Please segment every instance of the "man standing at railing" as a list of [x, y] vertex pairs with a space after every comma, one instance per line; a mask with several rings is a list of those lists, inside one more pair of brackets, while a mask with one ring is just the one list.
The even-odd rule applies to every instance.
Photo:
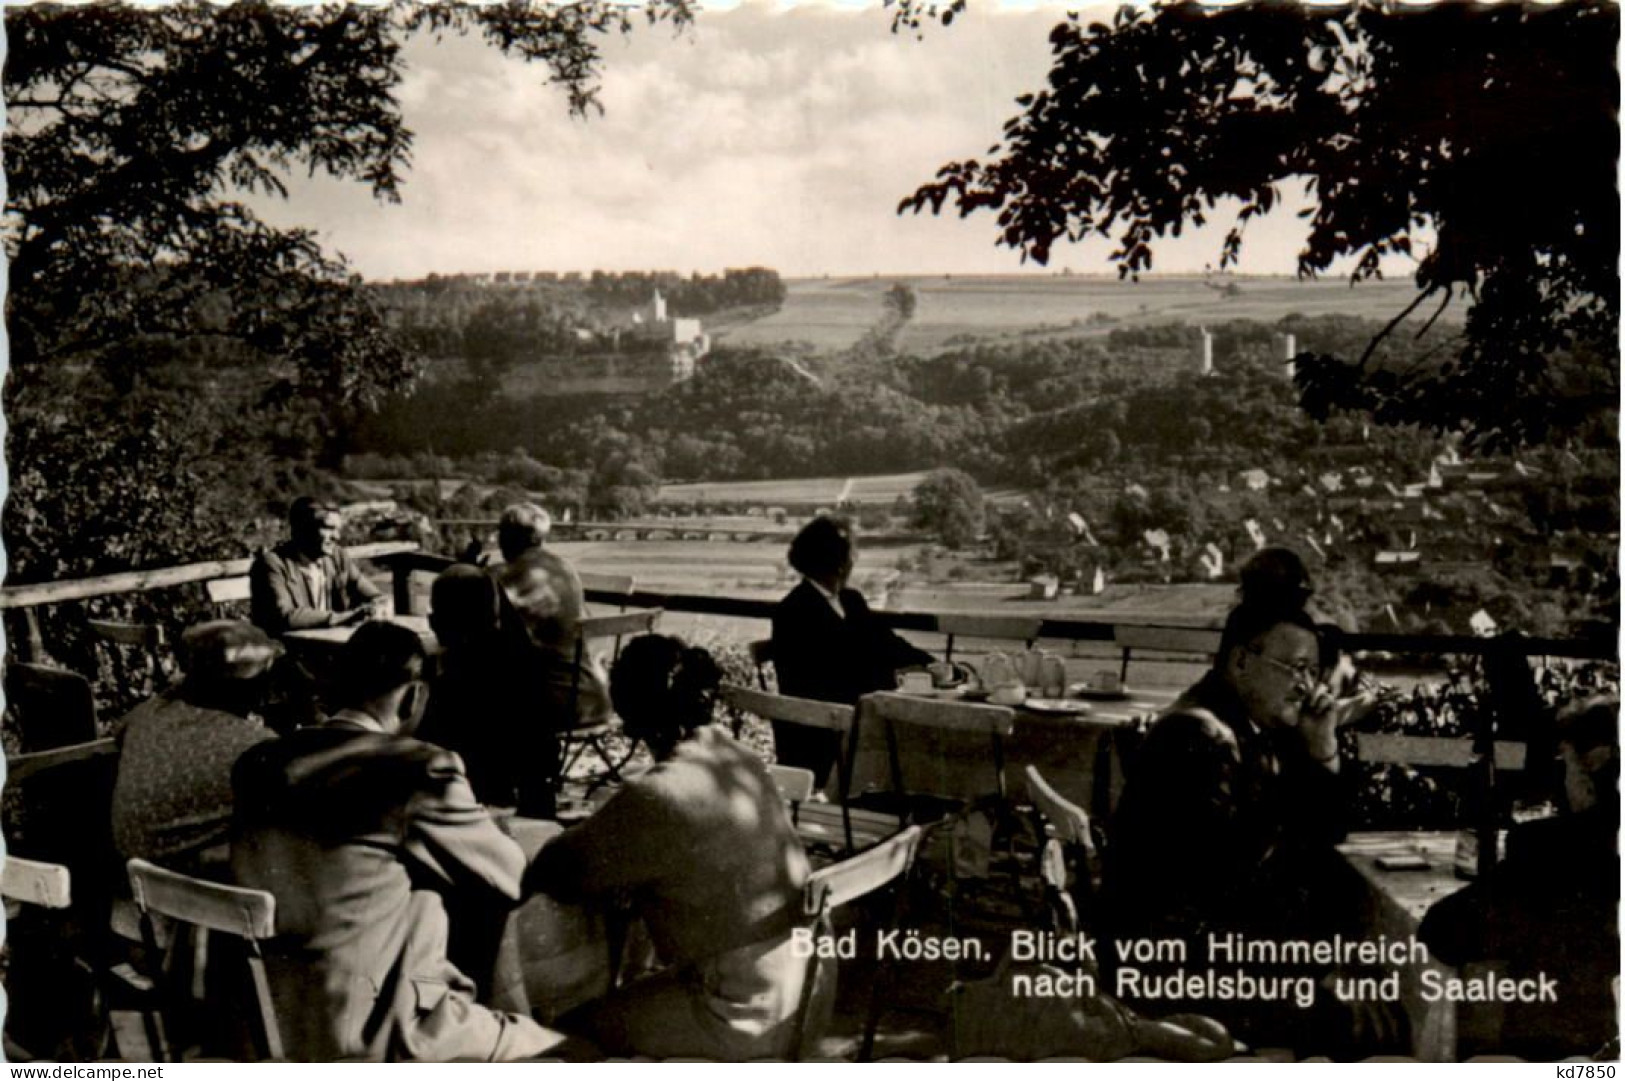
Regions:
[[257, 555], [250, 570], [252, 620], [270, 634], [279, 635], [291, 630], [338, 626], [358, 622], [381, 612], [386, 602], [377, 587], [364, 576], [338, 543], [342, 520], [337, 509], [306, 495], [294, 501], [289, 510], [290, 540]]

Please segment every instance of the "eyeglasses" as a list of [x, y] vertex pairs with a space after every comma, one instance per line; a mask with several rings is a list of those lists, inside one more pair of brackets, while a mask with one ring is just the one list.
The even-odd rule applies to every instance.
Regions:
[[1261, 660], [1293, 677], [1294, 682], [1301, 682], [1307, 684], [1313, 684], [1319, 676], [1319, 670], [1318, 666], [1308, 661], [1299, 661], [1295, 663], [1289, 663], [1267, 655], [1260, 649], [1255, 648], [1251, 650]]

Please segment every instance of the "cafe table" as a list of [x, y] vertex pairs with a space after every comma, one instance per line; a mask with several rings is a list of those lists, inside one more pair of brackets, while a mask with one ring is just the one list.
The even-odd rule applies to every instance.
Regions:
[[[282, 639], [291, 652], [304, 656], [330, 656], [343, 647], [363, 623], [358, 622], [337, 626], [292, 630], [283, 634]], [[387, 617], [385, 621], [406, 627], [419, 635], [427, 651], [432, 652], [438, 650], [438, 643], [426, 616], [406, 614]]]
[[[1016, 707], [1014, 730], [1004, 746], [1007, 786], [1014, 797], [1022, 796], [1022, 770], [1032, 764], [1061, 795], [1093, 813], [1097, 806], [1097, 778], [1102, 776], [1113, 807], [1123, 784], [1114, 733], [1141, 717], [1152, 716], [1166, 708], [1173, 694], [1129, 689], [1120, 696], [1089, 699], [1069, 697], [1063, 706], [1041, 700]], [[990, 792], [991, 765], [986, 737], [911, 728], [900, 732], [899, 753], [904, 776], [915, 790], [964, 795]], [[889, 788], [890, 776], [884, 730], [869, 731], [860, 726], [851, 787], [853, 793]], [[913, 693], [946, 701], [969, 700], [961, 690], [939, 690]]]
[[[1402, 941], [1416, 934], [1429, 907], [1468, 885], [1454, 873], [1455, 832], [1421, 832], [1393, 831], [1353, 833], [1337, 850], [1364, 888], [1365, 931], [1372, 940], [1383, 934], [1391, 941]], [[1432, 969], [1444, 977], [1457, 976], [1457, 969], [1430, 958], [1425, 965], [1406, 964], [1399, 966], [1402, 1005], [1410, 1021], [1414, 1057], [1422, 1061], [1456, 1061], [1458, 1038], [1458, 1012], [1456, 1004], [1443, 1000], [1429, 1003], [1422, 998], [1421, 972]], [[1408, 869], [1388, 869], [1397, 862], [1426, 864]]]

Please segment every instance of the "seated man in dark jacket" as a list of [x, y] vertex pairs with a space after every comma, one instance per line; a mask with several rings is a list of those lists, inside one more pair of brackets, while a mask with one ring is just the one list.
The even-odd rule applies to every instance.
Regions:
[[491, 926], [519, 899], [525, 854], [473, 797], [456, 754], [409, 737], [424, 708], [423, 651], [417, 635], [402, 626], [379, 622], [360, 627], [340, 654], [339, 709], [324, 723], [259, 746], [241, 758], [235, 770], [236, 820], [231, 859], [238, 882], [275, 895], [278, 939], [267, 968], [289, 1057], [296, 1060], [512, 1060], [537, 1056], [560, 1041], [528, 1016], [491, 1010], [477, 1001], [474, 981], [448, 958], [449, 908], [463, 915], [484, 912]]
[[1505, 965], [1504, 976], [1521, 979], [1546, 975], [1556, 981], [1556, 1002], [1507, 1003], [1497, 1045], [1464, 1051], [1511, 1054], [1540, 1062], [1598, 1053], [1611, 1046], [1609, 1057], [1618, 1058], [1619, 1029], [1615, 987], [1620, 974], [1618, 923], [1620, 864], [1618, 845], [1620, 818], [1617, 699], [1605, 698], [1581, 703], [1559, 717], [1556, 730], [1564, 772], [1560, 816], [1519, 825], [1508, 836], [1507, 857], [1490, 875], [1430, 907], [1418, 936], [1441, 961], [1454, 965], [1483, 962]]
[[[1230, 614], [1213, 669], [1154, 722], [1132, 766], [1109, 835], [1104, 892], [1106, 927], [1116, 940], [1183, 941], [1191, 971], [1209, 968], [1208, 936], [1235, 933], [1258, 939], [1315, 939], [1341, 929], [1355, 915], [1339, 905], [1334, 844], [1341, 839], [1347, 796], [1339, 774], [1337, 705], [1319, 680], [1319, 648], [1314, 623], [1302, 612], [1279, 606], [1239, 606]], [[1311, 1020], [1308, 1008], [1299, 1005], [1301, 983], [1293, 985], [1284, 1002], [1189, 1001], [1183, 1007], [1218, 1016], [1252, 1044], [1292, 1043], [1293, 1033], [1273, 1026]], [[1326, 973], [1305, 971], [1290, 974], [1316, 985]], [[1284, 967], [1252, 968], [1254, 974], [1286, 975]], [[1134, 987], [1107, 985], [1133, 999]], [[1336, 1052], [1322, 1045], [1314, 1053]]]
[[280, 635], [288, 631], [341, 625], [357, 622], [375, 613], [383, 602], [379, 589], [362, 574], [338, 542], [342, 522], [338, 510], [308, 496], [295, 500], [289, 511], [290, 540], [257, 555], [250, 569], [251, 609], [253, 622], [271, 634]]
[[[895, 689], [897, 670], [930, 665], [937, 659], [901, 638], [874, 615], [860, 592], [846, 586], [855, 562], [855, 546], [847, 524], [822, 515], [807, 524], [790, 545], [789, 562], [804, 578], [777, 606], [772, 617], [772, 655], [780, 694], [843, 703], [856, 703], [861, 696], [875, 691]], [[781, 764], [811, 769], [822, 788], [838, 751], [839, 735], [775, 722], [774, 726], [776, 757]]]

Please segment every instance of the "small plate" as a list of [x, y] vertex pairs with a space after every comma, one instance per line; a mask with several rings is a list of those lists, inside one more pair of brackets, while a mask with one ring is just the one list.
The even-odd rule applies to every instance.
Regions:
[[1072, 699], [1040, 698], [1028, 697], [1023, 704], [1024, 708], [1042, 713], [1082, 715], [1092, 712], [1089, 703]]
[[987, 688], [979, 687], [966, 687], [961, 692], [961, 696], [964, 700], [972, 702], [982, 702], [987, 700], [991, 693]]

